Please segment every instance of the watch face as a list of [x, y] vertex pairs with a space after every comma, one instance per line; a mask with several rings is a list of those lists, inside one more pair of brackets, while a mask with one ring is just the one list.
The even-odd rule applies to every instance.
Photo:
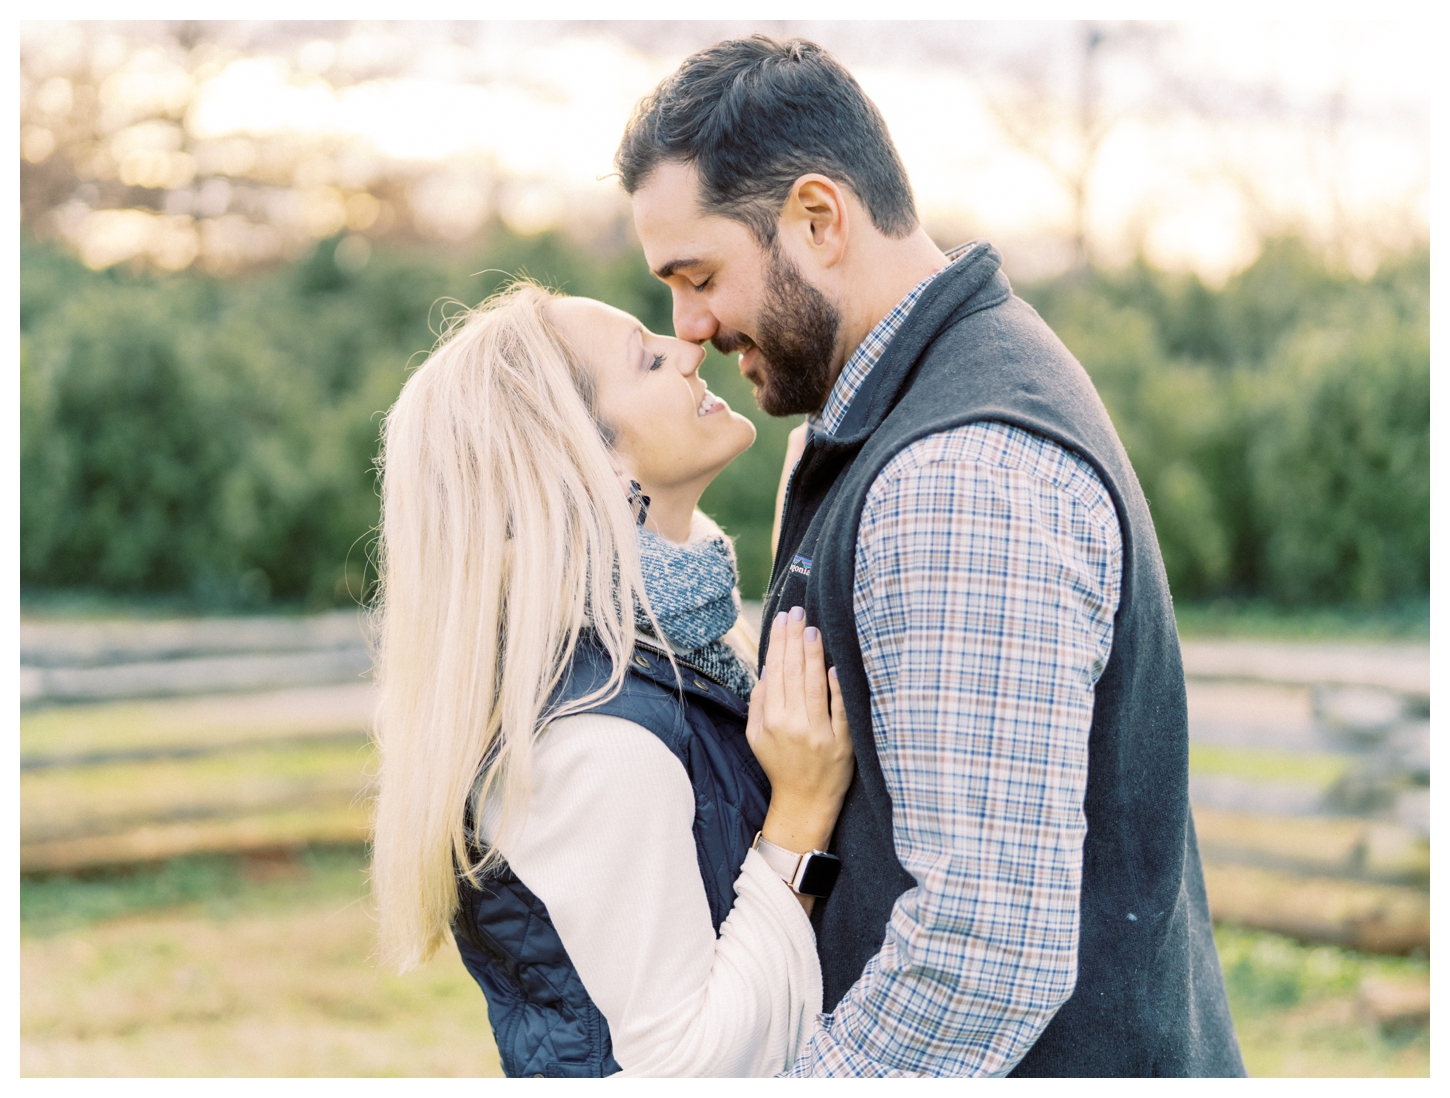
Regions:
[[800, 894], [820, 898], [828, 896], [835, 884], [841, 868], [841, 860], [834, 855], [813, 853], [807, 856], [800, 876], [797, 890]]

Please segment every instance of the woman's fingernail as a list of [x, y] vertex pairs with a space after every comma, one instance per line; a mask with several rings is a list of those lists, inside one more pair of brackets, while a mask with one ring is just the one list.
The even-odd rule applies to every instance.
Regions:
[[807, 627], [804, 634], [804, 638], [807, 642], [814, 643], [819, 640], [819, 630], [813, 626]]
[[786, 612], [780, 612], [776, 617], [774, 621], [774, 625], [779, 626], [783, 626], [786, 622], [788, 616]]
[[795, 606], [790, 611], [789, 618], [793, 621], [800, 621], [804, 619], [805, 613], [803, 607]]
[[763, 683], [766, 677], [766, 668], [762, 667], [759, 673], [758, 678], [758, 683]]
[[835, 666], [828, 669], [828, 676], [833, 682], [838, 680], [837, 670]]

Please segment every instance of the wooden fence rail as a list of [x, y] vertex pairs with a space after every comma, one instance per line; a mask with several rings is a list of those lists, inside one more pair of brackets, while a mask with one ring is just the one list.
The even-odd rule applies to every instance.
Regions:
[[[242, 619], [84, 626], [23, 623], [22, 670], [32, 685], [21, 721], [21, 861], [23, 873], [70, 872], [207, 851], [252, 851], [321, 843], [361, 843], [368, 839], [368, 787], [375, 760], [367, 737], [376, 695], [367, 681], [368, 653], [359, 616], [351, 613], [292, 619]], [[1389, 953], [1429, 948], [1428, 759], [1429, 663], [1425, 646], [1276, 645], [1189, 641], [1182, 646], [1190, 693], [1191, 781], [1199, 840], [1214, 918], [1326, 942]]]

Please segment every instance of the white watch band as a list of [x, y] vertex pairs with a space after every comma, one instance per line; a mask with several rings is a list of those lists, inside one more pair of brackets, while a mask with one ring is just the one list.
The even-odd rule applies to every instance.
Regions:
[[752, 845], [774, 872], [778, 874], [788, 886], [795, 892], [796, 876], [804, 855], [793, 852], [774, 844], [763, 838], [763, 833], [758, 832]]

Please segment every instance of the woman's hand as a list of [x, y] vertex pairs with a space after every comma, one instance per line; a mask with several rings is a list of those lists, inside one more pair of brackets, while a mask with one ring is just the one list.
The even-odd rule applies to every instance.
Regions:
[[747, 727], [748, 742], [772, 783], [772, 798], [762, 833], [769, 842], [798, 853], [826, 848], [854, 769], [854, 756], [844, 703], [834, 669], [827, 673], [819, 629], [805, 625], [803, 609], [796, 607], [788, 614], [780, 613], [772, 624], [765, 670], [751, 697]]

